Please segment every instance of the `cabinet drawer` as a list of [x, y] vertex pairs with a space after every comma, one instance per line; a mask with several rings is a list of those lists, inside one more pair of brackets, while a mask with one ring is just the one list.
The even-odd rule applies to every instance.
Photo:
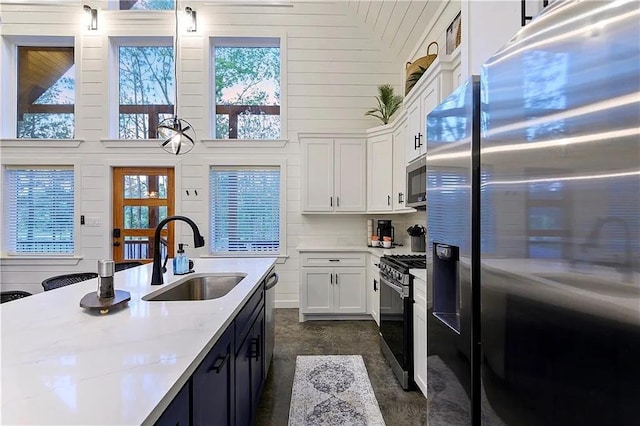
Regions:
[[302, 253], [302, 266], [307, 267], [317, 267], [321, 266], [340, 267], [344, 267], [365, 266], [366, 262], [366, 253], [360, 252], [309, 252], [305, 253]]
[[235, 324], [235, 334], [236, 342], [240, 343], [251, 328], [252, 324], [251, 320], [255, 312], [259, 311], [260, 308], [264, 306], [264, 289], [262, 284], [259, 287], [238, 314], [234, 322]]

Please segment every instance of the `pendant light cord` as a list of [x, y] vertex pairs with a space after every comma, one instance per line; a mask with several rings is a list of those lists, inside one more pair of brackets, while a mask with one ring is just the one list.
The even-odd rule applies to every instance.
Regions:
[[177, 75], [178, 53], [178, 0], [175, 0], [175, 6], [174, 10], [175, 14], [175, 36], [173, 44], [174, 54], [174, 65], [173, 69], [174, 73], [174, 92], [175, 96], [174, 103], [174, 118], [177, 118], [178, 106], [178, 88]]

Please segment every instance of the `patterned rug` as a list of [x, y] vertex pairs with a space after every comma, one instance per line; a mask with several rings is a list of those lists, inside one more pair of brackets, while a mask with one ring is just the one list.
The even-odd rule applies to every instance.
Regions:
[[297, 356], [296, 365], [289, 416], [289, 426], [344, 425], [355, 426], [384, 426], [385, 424], [372, 388], [362, 357], [358, 355], [330, 355], [326, 356]]

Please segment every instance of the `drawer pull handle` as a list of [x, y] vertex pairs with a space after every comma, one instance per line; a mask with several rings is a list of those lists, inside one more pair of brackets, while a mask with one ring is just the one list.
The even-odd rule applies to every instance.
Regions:
[[208, 373], [215, 370], [216, 374], [219, 374], [229, 358], [229, 352], [228, 352], [223, 356], [218, 356], [211, 366], [207, 372]]
[[329, 259], [329, 262], [338, 262], [341, 260], [339, 259]]
[[260, 339], [258, 338], [251, 338], [250, 345], [250, 352], [249, 357], [252, 358], [259, 359], [260, 353], [260, 343], [259, 345]]

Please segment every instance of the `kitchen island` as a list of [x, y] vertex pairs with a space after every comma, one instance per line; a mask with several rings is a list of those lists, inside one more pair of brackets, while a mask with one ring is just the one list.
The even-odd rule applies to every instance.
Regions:
[[175, 276], [170, 272], [164, 274], [164, 286], [151, 286], [151, 264], [115, 273], [114, 284], [116, 289], [130, 291], [131, 299], [125, 308], [102, 314], [81, 308], [78, 304], [85, 294], [97, 290], [97, 278], [0, 305], [2, 349], [1, 368], [2, 401], [0, 418], [1, 424], [111, 424], [153, 424], [170, 404], [264, 279], [275, 262], [275, 258], [221, 258], [217, 259], [195, 259], [195, 272], [200, 273], [225, 273], [246, 274], [243, 280], [226, 295], [217, 299], [197, 301], [143, 301], [143, 297], [185, 277]]

